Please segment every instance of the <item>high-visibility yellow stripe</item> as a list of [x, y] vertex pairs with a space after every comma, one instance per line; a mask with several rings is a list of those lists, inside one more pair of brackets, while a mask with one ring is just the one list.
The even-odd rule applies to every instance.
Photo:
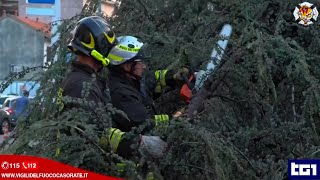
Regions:
[[55, 156], [58, 157], [60, 155], [61, 149], [59, 146], [56, 150], [56, 152]]
[[110, 145], [112, 150], [116, 150], [117, 148], [116, 149], [118, 137], [120, 132], [122, 132], [120, 130], [116, 129], [113, 133], [110, 140]]
[[114, 130], [112, 135], [111, 136], [110, 143], [111, 149], [115, 152], [116, 152], [119, 144], [121, 140], [124, 133], [125, 132], [121, 132], [119, 129], [115, 129], [117, 130]]
[[61, 88], [59, 88], [58, 93], [57, 103], [59, 107], [59, 111], [62, 111], [64, 107], [64, 103], [62, 101], [63, 93], [63, 89]]
[[161, 93], [162, 89], [162, 88], [166, 86], [166, 75], [168, 70], [158, 70], [156, 71], [155, 72], [155, 76], [157, 83], [156, 82], [155, 92], [157, 93]]
[[157, 81], [160, 77], [160, 73], [157, 69], [157, 71], [155, 71], [155, 77]]
[[168, 122], [169, 120], [169, 116], [164, 114], [165, 115], [161, 115], [161, 118], [163, 122]]
[[168, 115], [164, 114], [160, 115], [154, 115], [156, 126], [156, 127], [160, 125], [164, 125], [162, 124], [168, 125], [170, 120]]
[[158, 126], [158, 124], [160, 120], [160, 119], [159, 115], [154, 115], [156, 126]]
[[124, 163], [116, 163], [118, 173], [119, 172], [124, 172], [125, 166], [126, 168], [126, 164]]
[[111, 139], [111, 135], [112, 136], [114, 131], [118, 129], [114, 128], [111, 128], [109, 131], [109, 133], [108, 138]]
[[159, 71], [155, 71], [156, 84], [155, 91], [157, 93], [161, 93], [162, 90], [160, 80], [159, 82], [160, 76], [160, 72]]
[[122, 62], [123, 60], [123, 58], [119, 56], [117, 56], [113, 54], [109, 53], [108, 55], [108, 59], [111, 59], [118, 62]]
[[169, 70], [159, 70], [155, 71], [156, 80], [159, 82], [160, 82], [161, 86], [166, 86], [166, 75], [168, 71]]

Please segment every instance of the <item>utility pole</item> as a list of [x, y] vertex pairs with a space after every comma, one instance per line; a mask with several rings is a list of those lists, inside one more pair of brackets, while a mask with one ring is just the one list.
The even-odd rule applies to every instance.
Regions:
[[102, 0], [98, 0], [98, 9], [97, 10], [98, 16], [102, 16], [101, 9]]
[[[51, 33], [53, 36], [56, 33], [58, 28], [56, 28], [60, 25], [61, 15], [61, 0], [55, 0], [54, 8], [55, 12], [55, 14], [53, 18], [52, 19], [53, 23], [54, 22]], [[51, 38], [51, 45], [52, 45], [58, 40], [59, 36], [59, 34], [55, 35], [55, 36]]]

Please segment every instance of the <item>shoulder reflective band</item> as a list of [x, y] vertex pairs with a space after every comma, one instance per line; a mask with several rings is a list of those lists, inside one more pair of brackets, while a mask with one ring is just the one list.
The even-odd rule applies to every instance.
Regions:
[[109, 138], [111, 150], [114, 152], [117, 152], [117, 149], [119, 144], [121, 140], [123, 135], [125, 132], [120, 131], [120, 130], [115, 128], [111, 128], [109, 132]]
[[140, 48], [130, 48], [122, 45], [118, 45], [119, 48], [126, 51], [130, 52], [134, 52], [135, 53], [139, 52]]
[[156, 84], [155, 91], [157, 93], [161, 93], [162, 89], [162, 87], [165, 87], [166, 85], [166, 75], [168, 70], [159, 70], [155, 71]]

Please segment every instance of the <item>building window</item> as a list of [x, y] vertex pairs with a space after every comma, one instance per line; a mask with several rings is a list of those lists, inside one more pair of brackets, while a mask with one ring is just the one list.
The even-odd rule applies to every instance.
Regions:
[[0, 4], [0, 15], [10, 14], [13, 15], [18, 15], [18, 0], [2, 0], [2, 2]]

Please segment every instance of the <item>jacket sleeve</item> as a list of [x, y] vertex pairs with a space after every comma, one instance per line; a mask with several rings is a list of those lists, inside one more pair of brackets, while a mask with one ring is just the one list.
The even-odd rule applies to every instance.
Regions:
[[[113, 106], [121, 110], [126, 113], [131, 122], [132, 127], [137, 126], [143, 123], [146, 119], [150, 118], [144, 105], [139, 99], [137, 96], [131, 93], [123, 88], [119, 88], [116, 92], [112, 93], [111, 96]], [[117, 122], [117, 119], [115, 119], [116, 122], [119, 127], [122, 127], [121, 122]]]
[[155, 98], [159, 97], [163, 91], [164, 92], [167, 89], [174, 89], [176, 86], [175, 80], [173, 79], [174, 71], [172, 70], [158, 70], [154, 71], [149, 71], [145, 77], [144, 83], [147, 89], [149, 95]]
[[[113, 152], [118, 154], [123, 157], [127, 158], [133, 155], [138, 147], [140, 143], [140, 139], [139, 135], [131, 134], [132, 133], [123, 132], [120, 130], [116, 128], [106, 128], [104, 132], [100, 138], [99, 143], [104, 149], [109, 149]], [[130, 147], [136, 147], [135, 149]], [[136, 145], [134, 146], [131, 145]]]

